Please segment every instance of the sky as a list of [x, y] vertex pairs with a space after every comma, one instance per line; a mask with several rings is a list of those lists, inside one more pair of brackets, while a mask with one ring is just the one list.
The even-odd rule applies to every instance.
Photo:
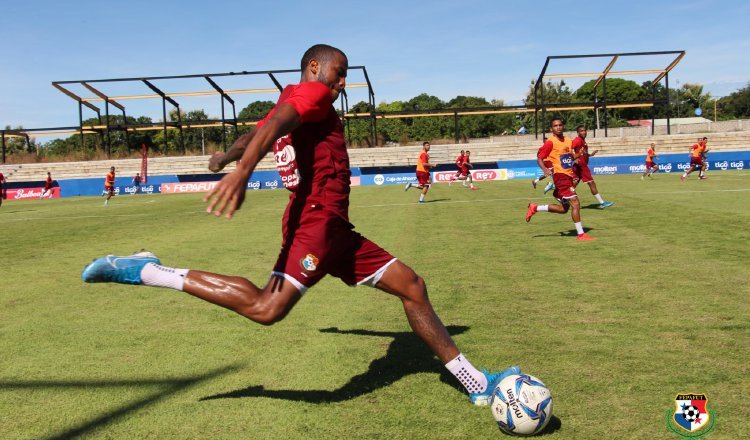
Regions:
[[[72, 126], [78, 125], [78, 104], [51, 86], [52, 81], [215, 73], [239, 71], [296, 69], [305, 50], [316, 42], [339, 47], [348, 55], [350, 66], [365, 66], [374, 89], [376, 103], [407, 100], [424, 92], [447, 101], [461, 94], [502, 100], [507, 104], [520, 104], [533, 80], [539, 75], [547, 56], [555, 55], [686, 50], [686, 55], [670, 74], [670, 88], [686, 83], [699, 83], [714, 96], [725, 96], [750, 83], [750, 33], [746, 32], [750, 3], [739, 1], [695, 1], [667, 2], [645, 1], [614, 2], [488, 1], [474, 0], [432, 1], [388, 0], [336, 2], [290, 1], [111, 1], [9, 0], [0, 15], [0, 126], [32, 128]], [[547, 73], [603, 71], [610, 59], [552, 62]], [[673, 55], [619, 60], [614, 70], [663, 69], [672, 61]], [[129, 116], [145, 115], [161, 121], [161, 100], [123, 100]], [[221, 78], [219, 85], [225, 89], [273, 88], [266, 76]], [[221, 116], [219, 98], [178, 98], [182, 110], [205, 109], [212, 118]], [[100, 85], [101, 90], [111, 96], [153, 93], [143, 85], [135, 82]], [[205, 81], [156, 81], [156, 85], [167, 92], [212, 90]], [[237, 112], [254, 100], [276, 100], [277, 93], [236, 95]], [[364, 89], [350, 89], [350, 104], [367, 99]], [[364, 83], [360, 71], [351, 71], [347, 82]], [[640, 83], [655, 78], [655, 74], [624, 77]], [[282, 83], [297, 83], [298, 75], [280, 76]], [[567, 80], [573, 90], [589, 78]], [[93, 95], [79, 87], [75, 91], [86, 97]], [[84, 119], [96, 114], [84, 107]]]

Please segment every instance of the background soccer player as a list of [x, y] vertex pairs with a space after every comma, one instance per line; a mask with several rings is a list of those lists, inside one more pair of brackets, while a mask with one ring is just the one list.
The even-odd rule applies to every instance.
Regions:
[[2, 206], [2, 203], [5, 197], [5, 191], [6, 179], [3, 173], [1, 171], [0, 174], [0, 206]]
[[683, 182], [697, 167], [699, 170], [700, 179], [705, 179], [704, 173], [707, 165], [704, 161], [704, 158], [707, 152], [707, 138], [698, 139], [697, 143], [690, 147], [690, 168], [680, 177]]
[[578, 136], [572, 142], [572, 146], [575, 159], [575, 163], [573, 169], [574, 180], [577, 186], [578, 182], [581, 181], [588, 184], [592, 194], [599, 203], [599, 207], [603, 209], [613, 205], [614, 202], [604, 201], [598, 190], [588, 165], [588, 158], [595, 155], [600, 150], [595, 150], [590, 153], [588, 151], [588, 146], [585, 140], [587, 135], [587, 130], [585, 126], [579, 125], [576, 129]]
[[419, 199], [419, 203], [424, 203], [424, 199], [431, 186], [431, 181], [430, 170], [436, 165], [429, 163], [429, 152], [431, 147], [429, 142], [423, 142], [423, 149], [418, 158], [416, 169], [416, 176], [418, 181], [418, 185], [414, 185], [410, 182], [405, 185], [405, 191], [413, 187], [422, 190]]
[[[458, 349], [429, 301], [425, 283], [412, 269], [354, 230], [348, 216], [351, 172], [342, 123], [332, 104], [344, 88], [349, 63], [343, 52], [328, 45], [314, 45], [303, 55], [301, 63], [302, 75], [300, 84], [286, 86], [273, 110], [250, 132], [239, 137], [227, 153], [216, 153], [211, 159], [208, 168], [217, 173], [229, 163], [240, 159], [235, 170], [227, 174], [203, 199], [208, 203], [207, 212], [230, 218], [243, 204], [248, 180], [256, 165], [269, 151], [273, 150], [282, 180], [291, 193], [282, 221], [282, 248], [269, 280], [262, 289], [243, 277], [161, 266], [160, 260], [150, 253], [141, 253], [126, 257], [107, 256], [96, 260], [84, 269], [82, 277], [85, 282], [109, 282], [173, 288], [226, 308], [260, 324], [270, 325], [283, 319], [308, 290], [329, 273], [348, 284], [373, 286], [400, 299], [410, 326], [467, 390], [473, 404], [488, 405], [495, 386], [506, 376], [520, 372], [518, 366], [493, 374], [477, 371]], [[282, 145], [278, 140], [288, 135], [292, 143]], [[292, 147], [296, 154], [282, 157]], [[283, 179], [293, 175], [300, 177], [296, 180]]]
[[658, 157], [655, 150], [655, 144], [651, 143], [649, 150], [647, 151], [647, 155], [645, 163], [646, 169], [641, 177], [642, 181], [646, 176], [651, 177], [652, 174], [658, 171], [659, 167], [656, 161]]
[[140, 173], [136, 173], [132, 181], [132, 183], [135, 188], [133, 192], [133, 194], [135, 194], [140, 191], [141, 179]]
[[[576, 194], [573, 179], [574, 154], [571, 140], [563, 135], [564, 129], [564, 122], [559, 118], [552, 118], [551, 123], [552, 136], [546, 140], [539, 152], [537, 161], [545, 176], [552, 176], [555, 186], [554, 196], [561, 204], [539, 205], [530, 202], [527, 209], [526, 218], [527, 223], [538, 212], [549, 212], [563, 214], [568, 212], [572, 207], [571, 216], [578, 235], [577, 241], [590, 241], [596, 239], [587, 235], [583, 229], [580, 214], [580, 204]], [[553, 172], [546, 166], [545, 160], [552, 162]]]
[[451, 181], [456, 180], [461, 174], [463, 164], [465, 157], [465, 151], [461, 150], [459, 155], [455, 161], [455, 165], [457, 166], [457, 170], [454, 176], [451, 176], [450, 182]]
[[106, 175], [105, 180], [104, 191], [106, 196], [107, 196], [104, 202], [104, 205], [108, 205], [108, 201], [114, 196], [114, 188], [116, 175], [114, 166], [112, 166], [109, 173]]
[[47, 176], [45, 181], [45, 185], [42, 193], [40, 197], [40, 200], [44, 198], [44, 197], [48, 195], [48, 199], [52, 199], [53, 195], [53, 180], [51, 177], [51, 173], [47, 171]]
[[462, 180], [463, 182], [462, 186], [466, 188], [466, 182], [469, 181], [471, 190], [477, 190], [473, 183], [473, 178], [471, 174], [470, 169], [474, 167], [470, 160], [470, 156], [471, 152], [469, 150], [465, 150], [464, 157], [460, 169], [457, 176], [452, 177], [451, 182], [449, 182], [449, 187], [453, 180]]

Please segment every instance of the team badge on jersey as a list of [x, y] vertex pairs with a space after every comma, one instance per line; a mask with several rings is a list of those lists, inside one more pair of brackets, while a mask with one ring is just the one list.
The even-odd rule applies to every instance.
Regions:
[[303, 269], [308, 272], [312, 272], [316, 270], [319, 263], [318, 258], [312, 254], [307, 254], [301, 261], [300, 259], [300, 264]]
[[684, 438], [693, 438], [700, 437], [708, 433], [713, 429], [714, 421], [714, 414], [712, 410], [707, 409], [708, 400], [705, 394], [689, 393], [685, 393], [676, 395], [674, 412], [667, 419], [667, 424], [670, 430], [675, 433]]

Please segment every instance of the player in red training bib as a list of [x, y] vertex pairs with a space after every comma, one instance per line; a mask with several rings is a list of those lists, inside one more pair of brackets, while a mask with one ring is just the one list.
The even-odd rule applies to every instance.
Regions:
[[47, 197], [52, 200], [54, 192], [53, 194], [54, 181], [51, 177], [51, 173], [47, 171], [47, 176], [45, 181], [45, 185], [42, 193], [40, 197], [40, 200], [46, 197]]
[[[231, 218], [244, 202], [248, 179], [259, 161], [272, 150], [283, 176], [295, 176], [287, 187], [290, 191], [289, 201], [282, 219], [282, 247], [269, 280], [263, 288], [242, 277], [161, 266], [160, 260], [150, 253], [143, 252], [127, 257], [108, 256], [96, 260], [84, 269], [82, 277], [85, 282], [108, 282], [173, 288], [226, 308], [258, 323], [269, 325], [282, 320], [307, 291], [326, 275], [337, 277], [349, 285], [369, 285], [399, 298], [412, 329], [468, 391], [473, 404], [488, 405], [495, 387], [503, 377], [520, 372], [518, 366], [493, 374], [479, 372], [460, 352], [429, 301], [424, 280], [409, 267], [357, 232], [349, 221], [348, 212], [351, 174], [342, 123], [332, 104], [344, 89], [349, 61], [341, 50], [326, 45], [314, 45], [301, 59], [301, 82], [284, 89], [275, 107], [252, 131], [238, 138], [227, 153], [216, 153], [210, 160], [209, 169], [217, 173], [229, 163], [240, 159], [235, 170], [227, 174], [206, 196], [207, 212]], [[276, 148], [276, 141], [288, 135], [288, 139]]]
[[424, 199], [431, 186], [431, 182], [430, 169], [436, 165], [429, 163], [429, 152], [431, 147], [429, 142], [423, 142], [423, 148], [417, 160], [416, 173], [418, 184], [416, 185], [410, 182], [405, 185], [405, 191], [413, 187], [422, 190], [419, 199], [419, 203], [425, 203]]
[[646, 168], [640, 180], [643, 180], [647, 177], [651, 178], [652, 174], [658, 171], [659, 167], [656, 161], [658, 158], [655, 147], [655, 143], [651, 143], [649, 150], [647, 151], [647, 155], [645, 163]]
[[[539, 152], [537, 161], [539, 166], [547, 177], [552, 176], [555, 185], [554, 196], [561, 204], [539, 205], [530, 202], [527, 209], [526, 218], [527, 223], [538, 212], [549, 212], [561, 214], [566, 214], [572, 207], [571, 214], [579, 241], [590, 241], [596, 239], [587, 235], [583, 228], [580, 215], [580, 204], [575, 191], [573, 168], [576, 157], [572, 147], [572, 141], [564, 135], [564, 122], [559, 118], [552, 118], [551, 123], [551, 129], [552, 135], [545, 142]], [[552, 172], [546, 164], [545, 160], [552, 162]]]
[[451, 185], [454, 180], [459, 180], [463, 181], [462, 187], [466, 187], [466, 182], [468, 181], [470, 185], [471, 190], [477, 190], [473, 183], [473, 178], [470, 171], [473, 166], [470, 159], [471, 152], [467, 149], [464, 153], [463, 149], [462, 152], [464, 155], [460, 168], [456, 176], [452, 176], [449, 186]]
[[695, 169], [699, 169], [699, 179], [703, 180], [707, 178], [705, 175], [705, 171], [707, 167], [707, 163], [705, 160], [708, 151], [707, 144], [707, 137], [697, 139], [697, 143], [690, 147], [690, 168], [680, 177], [683, 182]]
[[115, 183], [116, 175], [114, 166], [112, 166], [109, 173], [106, 175], [105, 179], [103, 195], [107, 196], [104, 202], [104, 205], [108, 205], [109, 200], [115, 195]]
[[586, 141], [587, 131], [586, 126], [580, 125], [575, 129], [578, 135], [572, 142], [572, 146], [574, 153], [577, 158], [574, 165], [573, 170], [574, 181], [577, 185], [581, 181], [588, 184], [591, 192], [599, 204], [599, 208], [603, 209], [613, 205], [614, 202], [604, 201], [599, 192], [588, 165], [588, 158], [594, 156], [599, 150], [595, 150], [589, 153]]

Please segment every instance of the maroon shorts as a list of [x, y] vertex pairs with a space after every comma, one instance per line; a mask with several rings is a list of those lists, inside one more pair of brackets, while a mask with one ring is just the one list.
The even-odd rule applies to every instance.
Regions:
[[555, 186], [555, 190], [553, 196], [557, 199], [561, 201], [577, 197], [574, 186], [573, 181], [573, 177], [563, 173], [554, 173], [553, 176], [553, 181]]
[[580, 180], [585, 183], [591, 182], [594, 180], [589, 169], [588, 165], [574, 165], [573, 170], [574, 178]]
[[112, 186], [106, 186], [105, 184], [104, 190], [109, 193], [113, 193], [114, 191], [114, 187]]
[[417, 171], [416, 174], [419, 185], [425, 185], [430, 184], [430, 174], [429, 172], [425, 172]]
[[702, 166], [703, 165], [703, 161], [702, 157], [691, 157], [690, 165]]
[[655, 166], [656, 164], [655, 162], [647, 161], [645, 163], [647, 169], [649, 169]]
[[284, 242], [273, 271], [277, 275], [281, 275], [294, 284], [303, 293], [328, 274], [341, 279], [348, 285], [365, 284], [375, 285], [385, 270], [395, 259], [392, 255], [374, 243], [353, 230], [353, 226], [340, 217], [322, 209], [306, 209], [305, 215], [300, 216], [297, 227], [290, 226], [286, 216], [284, 226]]

